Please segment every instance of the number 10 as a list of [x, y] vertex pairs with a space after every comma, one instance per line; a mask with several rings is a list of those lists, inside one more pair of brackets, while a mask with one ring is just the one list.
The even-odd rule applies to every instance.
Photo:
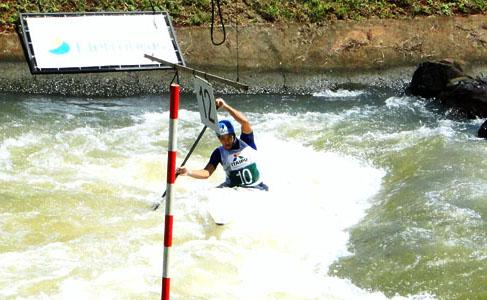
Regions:
[[251, 173], [249, 169], [246, 168], [241, 171], [238, 171], [237, 175], [240, 179], [242, 184], [244, 184], [248, 185], [252, 183], [253, 182], [253, 178]]

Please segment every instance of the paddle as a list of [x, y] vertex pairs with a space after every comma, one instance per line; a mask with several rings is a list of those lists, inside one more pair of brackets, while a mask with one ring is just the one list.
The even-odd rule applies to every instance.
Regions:
[[[188, 153], [180, 166], [181, 167], [183, 167], [193, 152], [203, 135], [207, 128], [206, 124], [202, 129], [200, 133], [195, 141], [192, 146], [189, 152]], [[155, 202], [152, 207], [152, 208], [154, 211], [158, 209], [162, 202], [162, 200], [159, 202]], [[164, 199], [167, 191], [165, 191], [161, 197], [161, 199]], [[178, 174], [176, 174], [176, 179], [178, 176]]]

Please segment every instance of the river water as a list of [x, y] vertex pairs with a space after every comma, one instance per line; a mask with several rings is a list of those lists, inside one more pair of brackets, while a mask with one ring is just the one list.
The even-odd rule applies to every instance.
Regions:
[[[207, 181], [182, 177], [177, 180], [173, 208], [175, 223], [170, 265], [171, 299], [487, 299], [487, 142], [474, 136], [483, 120], [457, 120], [428, 101], [400, 95], [397, 91], [372, 88], [357, 90], [324, 91], [310, 95], [227, 95], [224, 99], [246, 114], [252, 123], [260, 156], [260, 166], [270, 192], [215, 188], [225, 177], [220, 167]], [[0, 299], [159, 299], [161, 286], [164, 208], [152, 212], [151, 207], [164, 193], [168, 139], [168, 95], [125, 98], [74, 98], [0, 93]], [[178, 141], [180, 163], [202, 128], [193, 95], [182, 95]], [[202, 168], [219, 141], [208, 131], [187, 164], [191, 168]], [[208, 214], [215, 199], [228, 201], [232, 221], [224, 226], [216, 226]]]

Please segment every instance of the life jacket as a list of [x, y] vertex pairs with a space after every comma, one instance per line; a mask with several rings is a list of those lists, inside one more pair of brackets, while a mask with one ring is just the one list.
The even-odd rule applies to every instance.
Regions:
[[239, 139], [239, 148], [235, 149], [227, 150], [222, 146], [219, 147], [221, 158], [221, 162], [226, 174], [226, 178], [225, 185], [232, 187], [236, 186], [251, 187], [262, 183], [261, 176], [256, 163], [257, 151], [243, 141]]

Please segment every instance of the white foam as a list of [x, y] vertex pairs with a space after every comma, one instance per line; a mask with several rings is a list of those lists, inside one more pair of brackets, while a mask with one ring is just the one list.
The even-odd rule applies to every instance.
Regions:
[[[198, 294], [208, 298], [221, 299], [228, 297], [234, 299], [267, 299], [280, 296], [295, 299], [347, 299], [351, 284], [345, 280], [343, 291], [330, 291], [331, 282], [343, 281], [327, 275], [329, 265], [339, 257], [347, 254], [348, 228], [362, 218], [372, 196], [379, 190], [384, 172], [353, 158], [333, 153], [319, 152], [292, 142], [285, 142], [268, 134], [259, 134], [259, 144], [262, 174], [270, 188], [269, 192], [240, 189], [212, 189], [203, 191], [190, 180], [183, 180], [188, 190], [180, 195], [184, 201], [193, 201], [210, 206], [212, 199], [224, 199], [230, 203], [226, 208], [233, 219], [225, 227], [220, 240], [215, 240], [207, 246], [218, 252], [210, 254], [211, 258], [231, 255], [232, 259], [226, 263], [232, 271], [222, 279], [217, 270], [223, 267], [219, 264], [214, 268], [210, 265], [205, 274], [211, 278], [192, 277], [190, 288]], [[184, 274], [201, 267], [199, 259], [188, 260], [189, 253], [201, 253], [206, 248], [192, 239], [184, 248], [177, 262], [187, 261], [179, 271], [182, 277], [177, 279], [185, 281]], [[217, 286], [201, 286], [212, 278], [219, 278]], [[191, 189], [207, 194], [195, 199]], [[181, 297], [185, 298], [191, 294], [182, 293]], [[361, 291], [364, 296], [370, 293]], [[221, 173], [219, 180], [224, 180]]]
[[412, 107], [416, 107], [422, 105], [417, 100], [416, 98], [402, 97], [391, 97], [387, 99], [386, 98], [385, 104], [387, 108], [400, 108], [404, 107], [413, 109]]
[[32, 133], [28, 133], [16, 138], [8, 138], [3, 141], [0, 145], [0, 175], [2, 171], [12, 171], [13, 169], [11, 153], [13, 149], [26, 147], [34, 144], [39, 141], [40, 137]]
[[[309, 113], [295, 116], [284, 114], [267, 115], [254, 125], [264, 180], [270, 186], [271, 192], [212, 188], [222, 181], [224, 175], [220, 167], [209, 180], [203, 181], [183, 177], [178, 179], [173, 207], [175, 216], [174, 249], [171, 255], [172, 296], [176, 299], [200, 298], [207, 299], [387, 299], [382, 293], [362, 290], [346, 279], [341, 279], [329, 274], [329, 267], [336, 259], [347, 254], [348, 228], [360, 221], [380, 187], [385, 172], [356, 158], [303, 146], [300, 138], [287, 139], [289, 132], [306, 128], [302, 119], [313, 120], [311, 131], [327, 126], [343, 116], [323, 113]], [[88, 299], [92, 298], [115, 299], [130, 297], [150, 298], [159, 296], [162, 261], [162, 208], [155, 213], [139, 207], [124, 214], [117, 212], [92, 225], [90, 211], [75, 210], [81, 216], [86, 230], [75, 240], [36, 246], [26, 250], [0, 254], [0, 265], [5, 266], [0, 272], [0, 295], [10, 297], [44, 280], [53, 282], [54, 288], [33, 292], [32, 299]], [[71, 193], [86, 196], [85, 184], [96, 184], [119, 191], [114, 197], [132, 200], [162, 193], [165, 187], [164, 176], [165, 149], [155, 142], [165, 137], [168, 113], [146, 113], [133, 119], [135, 124], [120, 129], [102, 130], [86, 127], [60, 133], [55, 137], [56, 143], [34, 156], [33, 169], [47, 172], [42, 181], [54, 180]], [[222, 228], [216, 227], [208, 215], [209, 203], [215, 199], [228, 199], [233, 205], [233, 221]], [[200, 128], [198, 112], [182, 111], [179, 136], [181, 143], [191, 144]], [[192, 168], [204, 167], [210, 153], [198, 152], [187, 164]], [[92, 151], [113, 151], [116, 161], [89, 156]], [[202, 143], [218, 145], [215, 137], [209, 134]], [[159, 178], [150, 169], [150, 164], [160, 168]], [[68, 174], [67, 178], [51, 173], [53, 169]], [[282, 130], [289, 118], [293, 118], [291, 125]]]
[[5, 289], [0, 290], [0, 295], [9, 296], [14, 296], [29, 286], [33, 286], [41, 282], [65, 277], [77, 266], [76, 257], [72, 256], [67, 246], [62, 243], [52, 243], [43, 246], [30, 248], [23, 251], [0, 253], [0, 264], [2, 267], [0, 270], [0, 286], [5, 286]]
[[339, 89], [335, 91], [328, 89], [325, 90], [320, 92], [316, 92], [312, 94], [314, 97], [331, 98], [355, 98], [364, 94], [366, 92], [362, 90], [351, 90]]

